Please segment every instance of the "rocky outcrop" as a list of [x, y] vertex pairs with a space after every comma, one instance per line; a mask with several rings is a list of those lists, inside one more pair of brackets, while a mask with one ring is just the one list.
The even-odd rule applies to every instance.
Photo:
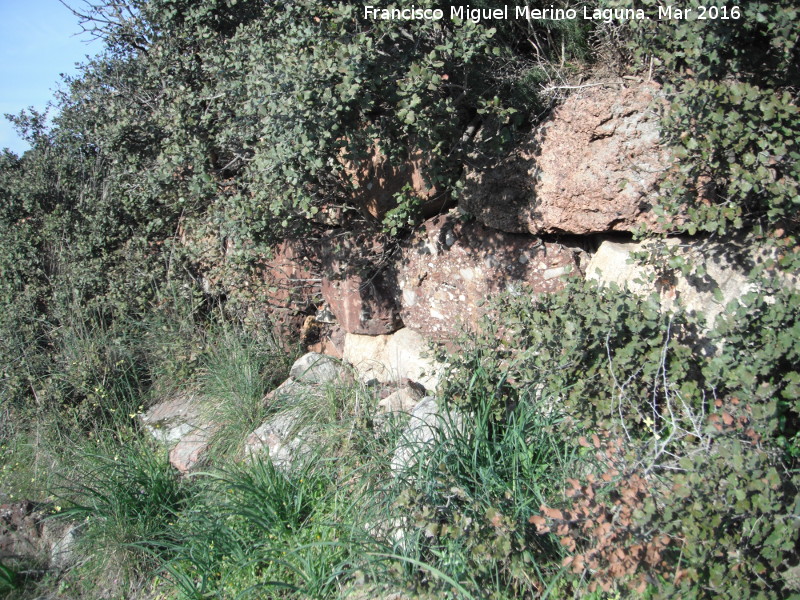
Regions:
[[423, 174], [425, 162], [425, 158], [422, 152], [417, 150], [406, 160], [398, 164], [390, 160], [378, 147], [376, 142], [367, 158], [357, 161], [342, 159], [346, 178], [352, 187], [352, 200], [362, 213], [378, 220], [382, 219], [388, 211], [397, 206], [396, 195], [402, 193], [409, 193], [420, 202], [423, 213], [430, 216], [442, 210], [447, 201], [447, 196], [438, 193], [436, 189], [428, 185]]
[[180, 394], [156, 404], [139, 418], [146, 430], [159, 442], [170, 447], [169, 456], [170, 463], [182, 473], [186, 473], [198, 465], [209, 448], [212, 438], [218, 427], [207, 414], [199, 397], [189, 394]]
[[406, 326], [432, 339], [450, 339], [464, 328], [473, 329], [482, 313], [481, 305], [489, 296], [503, 292], [523, 293], [523, 286], [530, 286], [534, 295], [562, 290], [566, 274], [580, 274], [579, 264], [574, 251], [554, 242], [548, 242], [526, 235], [514, 235], [490, 229], [478, 223], [464, 223], [451, 214], [430, 219], [402, 252], [402, 264], [398, 271], [398, 282], [402, 319]]
[[648, 83], [626, 88], [615, 85], [589, 87], [570, 96], [531, 137], [528, 142], [507, 158], [497, 163], [469, 168], [466, 175], [466, 189], [458, 204], [487, 226], [509, 232], [584, 234], [617, 231], [632, 231], [641, 225], [655, 228], [655, 217], [649, 210], [659, 179], [670, 164], [670, 154], [660, 142], [658, 105], [659, 89], [656, 84]]
[[[410, 467], [444, 427], [433, 397], [448, 367], [432, 359], [429, 341], [446, 345], [461, 333], [473, 331], [490, 306], [484, 301], [499, 293], [543, 295], [563, 290], [569, 278], [585, 276], [641, 294], [658, 293], [666, 310], [677, 305], [704, 315], [710, 326], [728, 304], [754, 289], [747, 276], [759, 259], [736, 251], [734, 246], [675, 239], [665, 241], [673, 260], [659, 256], [659, 268], [632, 263], [634, 254], [653, 251], [653, 242], [633, 243], [625, 233], [643, 226], [658, 229], [651, 208], [661, 174], [670, 167], [671, 157], [660, 143], [658, 110], [660, 91], [656, 84], [591, 85], [575, 93], [510, 157], [494, 165], [470, 165], [466, 175], [466, 189], [458, 210], [429, 219], [403, 242], [346, 225], [353, 212], [342, 210], [336, 221], [340, 225], [312, 243], [291, 242], [281, 247], [267, 269], [269, 282], [276, 288], [275, 302], [304, 316], [301, 335], [304, 346], [319, 349], [300, 358], [291, 369], [290, 378], [264, 398], [273, 414], [246, 438], [246, 456], [266, 455], [283, 469], [320, 452], [322, 429], [308, 414], [323, 401], [329, 385], [350, 381], [352, 377], [370, 387], [369, 398], [378, 400], [377, 413], [366, 415], [377, 433], [410, 419], [391, 464], [396, 472]], [[142, 421], [161, 442], [174, 445], [169, 458], [184, 473], [200, 462], [216, 428], [188, 398], [175, 398], [151, 409]], [[393, 194], [407, 185], [423, 201], [436, 198], [421, 178], [421, 157], [415, 156], [405, 169], [393, 169], [377, 149], [368, 159], [346, 171], [360, 191], [361, 212], [379, 218], [394, 206]], [[701, 267], [691, 277], [665, 265], [675, 262]]]
[[274, 465], [281, 468], [288, 468], [312, 454], [316, 435], [314, 422], [310, 423], [305, 418], [301, 405], [313, 397], [325, 393], [325, 386], [352, 381], [349, 369], [339, 361], [325, 355], [311, 352], [297, 359], [290, 370], [290, 377], [266, 396], [265, 402], [273, 406], [279, 407], [279, 411], [264, 422], [246, 438], [244, 456], [249, 457], [265, 454]]
[[28, 500], [0, 505], [0, 560], [29, 567], [36, 566], [45, 569], [65, 569], [75, 561], [75, 543], [81, 527], [67, 520], [48, 518], [61, 508], [51, 505], [38, 504]]

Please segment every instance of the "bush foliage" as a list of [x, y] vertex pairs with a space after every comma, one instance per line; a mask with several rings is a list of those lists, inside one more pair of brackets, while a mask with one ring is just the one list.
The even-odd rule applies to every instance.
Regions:
[[[84, 65], [57, 98], [52, 125], [35, 110], [10, 117], [32, 145], [21, 157], [5, 150], [0, 157], [0, 392], [3, 485], [55, 501], [84, 522], [84, 560], [58, 584], [63, 591], [95, 565], [113, 580], [123, 571], [132, 597], [149, 579], [184, 597], [328, 597], [410, 590], [422, 597], [486, 598], [589, 597], [783, 598], [800, 592], [797, 506], [800, 451], [800, 293], [787, 287], [798, 268], [800, 80], [796, 1], [740, 1], [741, 18], [612, 23], [550, 20], [474, 22], [365, 20], [358, 5], [312, 0], [281, 4], [254, 0], [90, 0], [75, 9], [88, 33], [104, 39], [105, 51]], [[502, 155], [552, 107], [541, 86], [592, 68], [657, 79], [670, 103], [662, 128], [676, 161], [665, 174], [655, 209], [689, 236], [734, 236], [767, 258], [753, 275], [754, 291], [730, 306], [709, 333], [697, 316], [665, 311], [657, 299], [573, 281], [560, 293], [534, 299], [522, 292], [495, 299], [480, 332], [461, 341], [440, 393], [444, 425], [411, 469], [393, 474], [390, 446], [401, 437], [402, 420], [372, 420], [373, 394], [359, 387], [331, 389], [307, 409], [328, 453], [298, 470], [281, 471], [268, 461], [234, 465], [225, 462], [270, 409], [262, 397], [284, 378], [293, 344], [276, 338], [258, 302], [270, 291], [259, 268], [280, 241], [294, 236], [315, 239], [341, 226], [362, 239], [379, 234], [399, 240], [422, 219], [420, 199], [404, 188], [381, 221], [359, 204], [351, 171], [378, 153], [401, 172], [412, 157], [423, 156], [423, 175], [444, 205], [458, 198], [464, 166], [477, 155]], [[167, 395], [186, 386], [218, 402], [223, 421], [207, 473], [179, 480], [159, 453], [141, 441], [137, 417], [153, 398]], [[0, 565], [0, 591], [29, 587], [15, 565]], [[70, 485], [54, 488], [43, 471], [62, 471]], [[634, 4], [655, 15], [659, 2], [642, 0]], [[343, 216], [335, 226], [321, 216], [330, 208]], [[600, 7], [631, 7], [627, 0], [602, 0]], [[114, 555], [132, 563], [113, 573]]]

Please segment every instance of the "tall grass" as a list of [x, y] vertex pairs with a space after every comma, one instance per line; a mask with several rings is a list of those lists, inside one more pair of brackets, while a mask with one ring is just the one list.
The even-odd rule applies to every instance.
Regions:
[[[16, 432], [4, 431], [5, 455], [23, 458], [28, 448], [47, 469], [62, 472], [60, 487], [46, 481], [41, 494], [55, 497], [61, 516], [81, 522], [80, 559], [72, 577], [79, 594], [89, 597], [112, 589], [132, 594], [156, 573], [163, 574], [182, 598], [330, 598], [407, 590], [421, 597], [486, 598], [521, 598], [537, 596], [552, 588], [562, 553], [549, 539], [534, 535], [526, 520], [560, 488], [575, 459], [555, 435], [558, 416], [527, 397], [512, 407], [478, 370], [462, 395], [458, 409], [445, 404], [430, 442], [414, 445], [403, 433], [407, 417], [374, 418], [377, 402], [374, 391], [362, 385], [337, 382], [291, 398], [265, 398], [287, 375], [293, 356], [271, 336], [213, 316], [203, 330], [190, 313], [175, 305], [136, 324], [83, 319], [55, 335], [58, 360], [44, 386], [55, 410], [39, 415], [45, 438], [26, 444]], [[166, 451], [145, 440], [133, 417], [155, 398], [174, 387], [190, 387], [206, 400], [212, 419], [221, 426], [215, 438], [210, 471], [181, 479], [167, 462]], [[308, 455], [291, 466], [277, 469], [267, 457], [242, 464], [235, 461], [246, 435], [277, 411], [292, 411], [297, 430], [308, 433]], [[398, 445], [407, 444], [413, 456], [404, 469], [392, 471], [392, 459]]]
[[294, 594], [303, 597], [326, 598], [335, 596], [338, 576], [347, 570], [353, 546], [345, 541], [348, 537], [346, 526], [334, 517], [340, 518], [336, 482], [330, 478], [331, 470], [314, 468], [310, 462], [297, 471], [281, 471], [268, 460], [255, 460], [252, 464], [231, 468], [219, 474], [206, 476], [204, 502], [185, 514], [181, 526], [185, 534], [182, 543], [172, 546], [175, 557], [164, 566], [171, 578], [188, 598], [211, 594], [221, 597], [281, 597]]
[[265, 396], [287, 378], [294, 356], [268, 331], [257, 332], [247, 331], [239, 324], [221, 322], [207, 332], [204, 345], [205, 349], [196, 378], [197, 389], [205, 399], [208, 406], [208, 418], [220, 427], [212, 440], [213, 453], [221, 458], [241, 450], [246, 436], [261, 424], [275, 407], [265, 401]]
[[[466, 405], [458, 411], [446, 407], [436, 426], [436, 438], [429, 444], [412, 448], [417, 454], [398, 478], [394, 503], [395, 553], [401, 557], [409, 582], [444, 596], [508, 598], [535, 597], [546, 589], [558, 568], [561, 551], [550, 539], [536, 536], [527, 521], [563, 484], [576, 460], [571, 450], [562, 443], [555, 432], [559, 417], [528, 397], [507, 410], [503, 398], [478, 383], [477, 376]], [[453, 593], [454, 581], [462, 592]]]
[[76, 450], [75, 465], [57, 490], [59, 506], [58, 517], [82, 523], [78, 552], [84, 557], [83, 573], [92, 573], [95, 579], [119, 586], [123, 581], [134, 587], [147, 576], [171, 541], [175, 541], [177, 517], [186, 509], [191, 497], [190, 487], [169, 464], [165, 452], [139, 437], [135, 431], [121, 429]]

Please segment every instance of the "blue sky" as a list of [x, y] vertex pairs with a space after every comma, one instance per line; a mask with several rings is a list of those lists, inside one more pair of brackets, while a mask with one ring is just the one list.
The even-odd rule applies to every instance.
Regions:
[[[27, 144], [18, 138], [12, 126], [2, 115], [8, 113], [15, 114], [31, 105], [42, 112], [53, 97], [61, 82], [61, 74], [76, 74], [75, 63], [85, 61], [86, 55], [93, 55], [100, 51], [102, 44], [96, 41], [88, 43], [86, 34], [80, 35], [81, 29], [77, 18], [57, 0], [0, 0], [0, 148], [7, 147], [18, 154], [28, 148]], [[67, 0], [77, 7], [83, 6], [83, 2], [79, 0]]]

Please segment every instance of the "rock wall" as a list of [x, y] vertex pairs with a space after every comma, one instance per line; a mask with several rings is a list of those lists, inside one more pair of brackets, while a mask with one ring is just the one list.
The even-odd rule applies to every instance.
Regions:
[[[500, 292], [546, 294], [563, 289], [569, 277], [585, 277], [619, 285], [637, 293], [658, 292], [666, 309], [678, 303], [705, 316], [710, 325], [728, 303], [750, 290], [746, 276], [757, 260], [738, 255], [736, 249], [694, 240], [666, 239], [666, 246], [688, 264], [704, 265], [705, 275], [691, 278], [675, 273], [666, 278], [652, 268], [636, 266], [633, 256], [652, 247], [631, 242], [631, 232], [642, 229], [663, 233], [664, 223], [658, 223], [652, 209], [662, 175], [672, 167], [673, 158], [660, 138], [659, 117], [667, 107], [659, 86], [653, 82], [592, 83], [572, 95], [506, 159], [493, 162], [474, 161], [465, 171], [465, 188], [455, 209], [426, 220], [410, 238], [391, 250], [375, 245], [369, 252], [381, 258], [379, 267], [369, 272], [348, 267], [347, 251], [328, 262], [332, 269], [323, 275], [322, 296], [344, 334], [335, 354], [354, 364], [358, 372], [385, 381], [393, 377], [423, 377], [403, 367], [396, 354], [386, 354], [391, 340], [412, 331], [426, 340], [448, 343], [461, 333], [473, 330], [485, 312], [484, 300]], [[351, 255], [366, 244], [350, 243]], [[432, 379], [423, 383], [430, 389]]]
[[660, 89], [651, 83], [625, 88], [616, 85], [589, 87], [571, 96], [512, 155], [498, 163], [478, 164], [468, 169], [466, 176], [466, 189], [459, 205], [487, 226], [507, 232], [525, 232], [537, 235], [551, 233], [584, 234], [635, 230], [640, 225], [653, 229], [656, 221], [649, 208], [660, 177], [670, 164], [670, 154], [661, 144], [659, 128]]
[[[659, 228], [650, 207], [661, 174], [670, 167], [670, 155], [661, 144], [658, 123], [663, 103], [658, 85], [646, 82], [625, 87], [615, 84], [588, 87], [571, 96], [512, 155], [498, 163], [472, 164], [465, 173], [466, 187], [456, 209], [425, 221], [413, 236], [391, 251], [374, 247], [369, 250], [380, 259], [380, 267], [368, 271], [348, 266], [348, 256], [363, 252], [365, 243], [350, 243], [350, 248], [327, 261], [328, 272], [323, 274], [322, 299], [346, 334], [385, 336], [406, 327], [432, 340], [450, 340], [460, 332], [474, 328], [483, 314], [482, 301], [499, 292], [517, 293], [529, 287], [535, 296], [563, 289], [567, 277], [582, 277], [590, 258], [586, 250], [594, 250], [599, 243], [595, 237], [632, 231], [638, 227]], [[384, 177], [375, 176], [375, 189], [383, 188]]]
[[524, 285], [530, 286], [534, 295], [553, 292], [562, 289], [567, 275], [581, 275], [579, 260], [574, 251], [558, 243], [527, 235], [511, 234], [489, 228], [479, 223], [464, 222], [452, 214], [427, 220], [403, 249], [397, 272], [397, 295], [403, 324], [435, 340], [450, 340], [461, 331], [475, 328], [484, 312], [483, 301], [493, 295], [504, 292], [521, 293]]
[[[678, 262], [702, 266], [702, 275], [686, 276], [678, 270], [638, 265], [633, 256], [655, 250], [654, 242], [632, 243], [630, 232], [638, 228], [660, 230], [650, 206], [657, 192], [659, 179], [672, 162], [658, 135], [659, 112], [665, 107], [658, 86], [647, 82], [623, 87], [617, 84], [590, 86], [571, 96], [524, 144], [500, 163], [470, 165], [465, 175], [466, 188], [457, 208], [426, 220], [413, 235], [398, 245], [379, 238], [359, 237], [345, 228], [332, 231], [314, 247], [307, 261], [297, 247], [284, 245], [274, 258], [273, 280], [286, 283], [285, 301], [307, 303], [315, 292], [322, 298], [316, 317], [306, 317], [304, 333], [318, 329], [312, 348], [330, 354], [340, 361], [313, 352], [298, 360], [289, 379], [264, 400], [272, 403], [284, 397], [310, 397], [349, 374], [380, 393], [383, 410], [414, 412], [424, 396], [427, 416], [445, 367], [430, 356], [429, 341], [448, 343], [461, 333], [473, 330], [484, 313], [483, 300], [502, 292], [537, 296], [562, 290], [570, 277], [586, 277], [640, 294], [658, 293], [666, 311], [677, 304], [704, 315], [710, 327], [727, 305], [753, 289], [746, 276], [764, 257], [749, 255], [734, 246], [694, 239], [667, 238], [661, 242]], [[200, 463], [215, 424], [203, 421], [189, 399], [178, 398], [153, 408], [144, 418], [146, 426], [161, 425], [155, 436], [175, 444], [169, 457], [183, 473]], [[247, 439], [248, 454], [266, 451], [282, 467], [305, 454], [315, 435], [291, 410], [271, 417]], [[369, 212], [379, 215], [383, 201], [379, 196], [399, 183], [382, 170], [378, 155], [351, 173], [362, 189], [379, 194], [372, 199], [359, 197]], [[433, 191], [418, 187], [416, 193], [433, 197]], [[413, 168], [402, 176], [415, 178]]]

